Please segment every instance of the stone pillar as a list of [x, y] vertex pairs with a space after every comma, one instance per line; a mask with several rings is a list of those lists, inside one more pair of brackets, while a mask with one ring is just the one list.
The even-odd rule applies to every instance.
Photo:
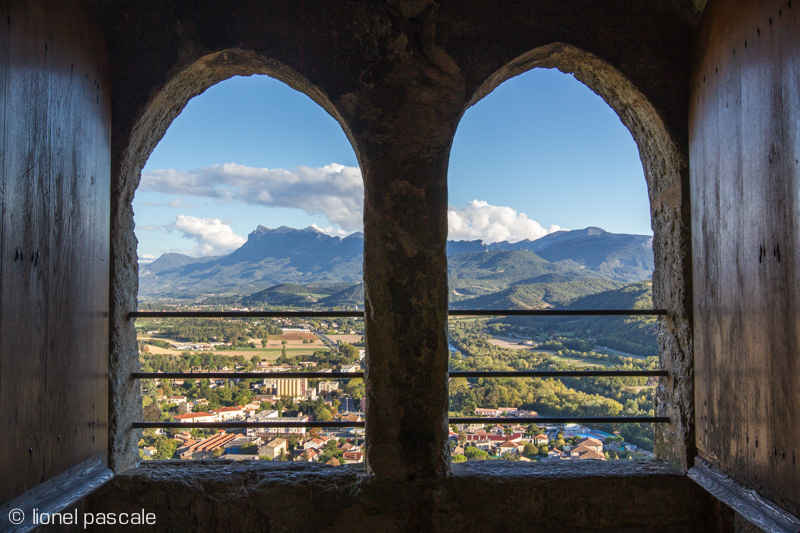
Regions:
[[366, 436], [368, 469], [380, 479], [402, 481], [445, 475], [449, 470], [447, 439], [448, 383], [447, 311], [448, 299], [446, 244], [447, 234], [447, 169], [452, 136], [465, 104], [457, 76], [444, 76], [435, 82], [424, 71], [401, 64], [395, 66], [421, 81], [409, 85], [407, 77], [385, 75], [383, 83], [350, 100], [357, 104], [344, 110], [351, 127], [365, 182], [364, 237], [365, 326], [367, 355], [366, 380]]
[[447, 150], [441, 148], [437, 153], [394, 154], [391, 149], [373, 158], [363, 168], [365, 179], [365, 232], [364, 269], [366, 324], [366, 344], [369, 357], [366, 371], [368, 467], [378, 476], [411, 480], [418, 476], [446, 473], [448, 467], [447, 444], [447, 376], [448, 354], [446, 333], [448, 300], [445, 244], [447, 235]]

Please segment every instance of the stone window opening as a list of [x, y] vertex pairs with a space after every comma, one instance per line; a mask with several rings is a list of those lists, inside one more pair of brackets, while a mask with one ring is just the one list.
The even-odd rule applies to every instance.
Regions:
[[[504, 280], [500, 269], [486, 278], [499, 286], [473, 282], [463, 263], [482, 268], [464, 252], [485, 252], [484, 260], [513, 266], [515, 261], [526, 262], [530, 252], [555, 262], [543, 266], [554, 268], [559, 260], [524, 244], [559, 230], [577, 230], [598, 226], [613, 233], [644, 234], [650, 230], [649, 202], [639, 154], [627, 128], [621, 124], [611, 108], [572, 76], [554, 69], [532, 68], [502, 82], [464, 114], [454, 139], [448, 172], [448, 258], [451, 310], [484, 309], [488, 315], [494, 309], [538, 309], [534, 293], [526, 294], [527, 289], [547, 288], [521, 273], [519, 281]], [[484, 319], [487, 334], [510, 342], [501, 346], [521, 356], [517, 362], [477, 348], [469, 355], [451, 355], [450, 413], [457, 418], [506, 417], [499, 425], [507, 428], [536, 422], [528, 417], [559, 417], [559, 413], [527, 413], [533, 407], [525, 404], [526, 391], [536, 391], [535, 377], [512, 376], [454, 379], [453, 371], [541, 370], [550, 366], [529, 366], [535, 357], [509, 337], [526, 334], [527, 326], [535, 326], [540, 334], [546, 320], [556, 332], [563, 331], [562, 320], [589, 328], [610, 319], [584, 316], [544, 317], [510, 317], [494, 316], [450, 318], [449, 331], [462, 341], [475, 338], [458, 321]], [[642, 391], [648, 405], [643, 409], [616, 396], [624, 409], [615, 415], [614, 394], [596, 391], [597, 378], [565, 376], [563, 382], [570, 390], [603, 396], [612, 401], [603, 404], [604, 416], [653, 416], [654, 387]], [[609, 285], [603, 289], [591, 288], [591, 293], [621, 288], [611, 284], [621, 282], [625, 287], [646, 280], [643, 270], [596, 273], [588, 263], [589, 275]], [[652, 450], [655, 425], [664, 421], [639, 425], [619, 423], [613, 425], [643, 450]], [[623, 218], [608, 217], [609, 210], [632, 211], [638, 216], [626, 215], [623, 223], [636, 229], [615, 229], [607, 224], [621, 225]], [[584, 420], [581, 425], [610, 432], [609, 428]], [[497, 439], [490, 447], [490, 456], [501, 457]], [[648, 355], [658, 354], [654, 339], [647, 343]], [[459, 462], [469, 444], [456, 446]], [[466, 437], [473, 444], [479, 436], [468, 429]], [[491, 333], [488, 328], [497, 326], [513, 331]], [[513, 455], [527, 462], [520, 445]], [[590, 416], [582, 403], [576, 416]], [[506, 393], [520, 403], [502, 403]], [[617, 303], [613, 309], [634, 307]], [[595, 304], [599, 303], [596, 296], [587, 296]], [[529, 337], [525, 344], [539, 344]], [[508, 406], [522, 410], [509, 413]], [[652, 270], [652, 249], [648, 262]], [[657, 381], [661, 377], [640, 378]], [[647, 242], [646, 235], [636, 241]], [[482, 174], [491, 179], [480, 181]]]
[[[136, 160], [135, 166], [141, 169], [157, 144], [163, 137], [167, 129], [191, 98], [205, 91], [205, 89], [234, 76], [267, 75], [312, 98], [317, 104], [321, 99], [320, 95], [308, 87], [307, 83], [294, 74], [270, 63], [263, 64], [261, 58], [256, 58], [251, 54], [233, 50], [207, 56], [199, 60], [185, 71], [164, 90], [163, 94], [151, 101], [141, 120], [155, 130], [151, 136], [139, 135], [131, 145], [136, 148], [135, 153], [128, 155]], [[133, 388], [124, 382], [124, 376], [120, 376], [122, 385], [111, 391], [114, 407], [119, 403], [120, 410], [112, 410], [120, 422], [124, 419], [128, 430], [118, 424], [111, 423], [111, 434], [119, 438], [112, 440], [112, 446], [120, 444], [120, 449], [112, 449], [111, 463], [116, 464], [118, 469], [135, 464], [139, 458], [132, 455], [132, 444], [141, 438], [141, 430], [131, 429], [130, 424], [142, 420], [140, 394], [139, 379], [133, 380]], [[126, 220], [125, 230], [115, 234], [115, 242], [126, 241], [122, 247], [130, 250], [131, 243], [136, 248], [135, 236], [132, 243], [127, 229], [132, 229], [132, 194], [138, 186], [139, 171], [135, 180], [129, 180], [124, 197], [117, 204]], [[112, 361], [124, 364], [125, 371], [137, 372], [139, 362], [131, 357], [133, 352], [128, 352], [123, 359], [112, 356]], [[115, 340], [130, 339], [133, 320], [128, 320], [131, 324], [112, 330], [112, 346]], [[126, 274], [128, 283], [134, 281]], [[131, 299], [126, 297], [130, 310]], [[123, 406], [131, 409], [123, 413]], [[112, 363], [111, 372], [116, 371]]]
[[[346, 99], [334, 106], [323, 93], [295, 72], [247, 51], [229, 50], [204, 56], [175, 76], [150, 102], [131, 130], [130, 140], [115, 170], [118, 179], [112, 198], [112, 264], [110, 465], [118, 471], [136, 464], [138, 456], [134, 454], [138, 437], [128, 429], [141, 404], [137, 385], [124, 378], [136, 369], [135, 334], [126, 314], [135, 309], [135, 256], [130, 202], [143, 161], [188, 99], [218, 81], [237, 74], [265, 73], [308, 95], [338, 120], [354, 147], [365, 179], [365, 302], [367, 350], [380, 346], [381, 358], [368, 357], [365, 375], [367, 390], [367, 471], [408, 480], [451, 472], [447, 447], [446, 338], [443, 334], [447, 304], [446, 267], [444, 244], [446, 236], [446, 160], [456, 123], [466, 107], [473, 105], [502, 81], [534, 67], [557, 68], [570, 73], [600, 95], [614, 109], [636, 139], [648, 183], [654, 234], [656, 270], [654, 277], [654, 307], [668, 309], [658, 337], [663, 365], [673, 376], [662, 381], [657, 394], [662, 399], [656, 412], [678, 422], [656, 430], [656, 456], [684, 470], [692, 457], [691, 382], [686, 378], [691, 365], [686, 283], [683, 274], [685, 257], [673, 252], [688, 245], [680, 203], [681, 184], [686, 165], [653, 107], [623, 75], [601, 60], [569, 45], [553, 44], [522, 55], [488, 77], [462, 109], [454, 113], [449, 124], [442, 122], [441, 149], [420, 152], [411, 144], [398, 143], [388, 152], [368, 120], [353, 131], [341, 111], [351, 116], [369, 108], [370, 102]], [[427, 280], [417, 278], [418, 289], [430, 298], [423, 308], [436, 301], [436, 318], [392, 306], [393, 295], [404, 291], [405, 281], [391, 272], [414, 254], [423, 249], [441, 265]], [[429, 377], [442, 375], [431, 394], [414, 422], [407, 426], [402, 410], [394, 409], [401, 381], [411, 388], [428, 387], [410, 377], [423, 368], [432, 368]], [[413, 361], [390, 354], [395, 330], [416, 330], [421, 367], [413, 368]], [[413, 428], [429, 427], [425, 440], [435, 445], [418, 448], [419, 441], [400, 436], [417, 434]], [[416, 187], [430, 188], [434, 182], [419, 181], [438, 173], [437, 181], [421, 204]], [[426, 233], [433, 221], [445, 232]], [[400, 313], [401, 321], [389, 322], [389, 312]], [[428, 323], [424, 330], [416, 329], [416, 323]]]

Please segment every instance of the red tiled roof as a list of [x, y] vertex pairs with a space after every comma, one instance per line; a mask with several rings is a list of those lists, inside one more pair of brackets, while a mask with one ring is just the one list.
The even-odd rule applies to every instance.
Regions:
[[174, 417], [175, 419], [182, 420], [203, 417], [214, 417], [213, 413], [201, 412], [197, 412], [195, 413], [189, 413], [181, 415], [175, 415]]

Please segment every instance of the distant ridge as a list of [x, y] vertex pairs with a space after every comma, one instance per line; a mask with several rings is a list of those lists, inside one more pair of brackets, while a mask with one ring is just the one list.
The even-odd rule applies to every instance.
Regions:
[[[194, 297], [211, 294], [253, 295], [282, 284], [342, 284], [339, 290], [345, 292], [337, 297], [342, 302], [354, 295], [345, 291], [362, 281], [363, 251], [363, 234], [355, 233], [344, 238], [330, 236], [315, 228], [295, 229], [284, 226], [273, 229], [259, 225], [240, 248], [222, 257], [193, 258], [182, 254], [165, 254], [149, 264], [140, 265], [140, 299]], [[591, 227], [579, 230], [560, 231], [533, 241], [486, 243], [479, 241], [447, 241], [451, 290], [457, 291], [456, 299], [465, 299], [507, 289], [514, 284], [561, 283], [596, 278], [626, 283], [648, 279], [653, 271], [652, 237], [642, 235], [612, 234], [600, 228]], [[335, 295], [327, 290], [319, 293], [297, 289], [300, 294], [319, 294], [333, 302]]]

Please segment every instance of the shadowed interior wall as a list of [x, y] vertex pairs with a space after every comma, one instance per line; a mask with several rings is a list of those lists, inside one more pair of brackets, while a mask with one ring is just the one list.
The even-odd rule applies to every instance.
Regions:
[[777, 0], [722, 0], [709, 2], [698, 42], [698, 56], [692, 82], [690, 117], [690, 153], [693, 215], [696, 423], [698, 454], [734, 478], [755, 489], [796, 515], [800, 512], [800, 320], [799, 204], [800, 112], [800, 6], [797, 1]]
[[107, 454], [109, 203], [110, 147], [110, 88], [106, 76], [105, 47], [87, 5], [77, 1], [0, 2], [0, 105], [3, 111], [0, 127], [0, 248], [0, 451], [0, 502], [7, 501], [90, 457]]

